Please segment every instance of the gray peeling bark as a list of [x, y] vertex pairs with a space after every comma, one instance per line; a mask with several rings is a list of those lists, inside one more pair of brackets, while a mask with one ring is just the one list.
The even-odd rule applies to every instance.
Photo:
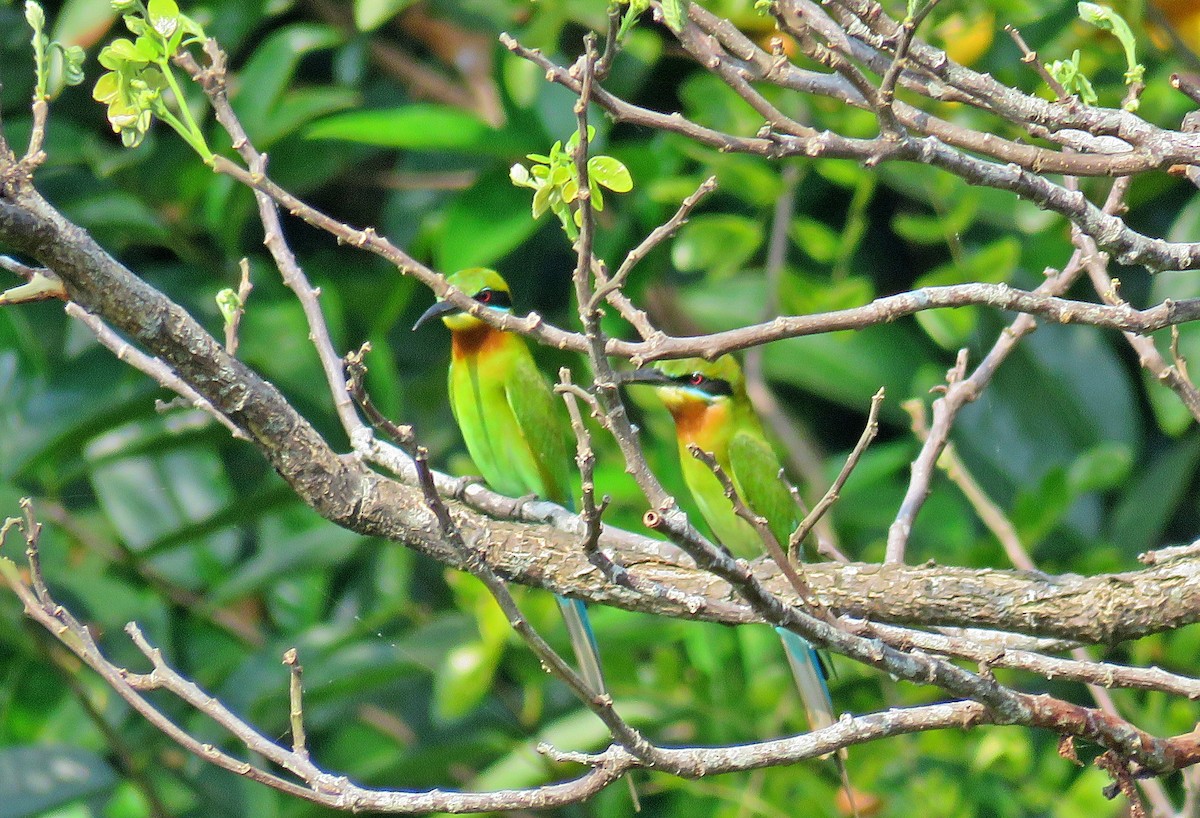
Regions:
[[[243, 430], [302, 500], [331, 522], [362, 534], [388, 538], [454, 567], [462, 567], [444, 541], [419, 489], [377, 474], [356, 457], [339, 455], [272, 385], [233, 357], [183, 309], [128, 270], [33, 191], [27, 188], [0, 198], [0, 241], [57, 272], [74, 302], [102, 318], [163, 361]], [[1129, 573], [1086, 578], [931, 566], [807, 565], [807, 581], [826, 606], [839, 613], [894, 624], [993, 628], [1036, 636], [1107, 644], [1200, 621], [1200, 559], [1186, 558]], [[734, 624], [758, 619], [721, 579], [686, 565], [686, 557], [670, 563], [656, 543], [623, 537], [617, 557], [629, 570], [637, 587], [667, 586], [683, 592], [687, 605], [676, 595], [641, 594], [609, 583], [588, 562], [576, 534], [541, 525], [491, 519], [463, 505], [447, 501], [467, 543], [480, 552], [498, 573], [514, 581], [632, 610]], [[794, 598], [787, 581], [767, 562], [756, 567], [772, 589], [785, 599]]]

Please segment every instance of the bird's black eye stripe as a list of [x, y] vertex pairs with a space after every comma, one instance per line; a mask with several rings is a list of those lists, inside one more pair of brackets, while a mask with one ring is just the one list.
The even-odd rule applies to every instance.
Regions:
[[714, 396], [732, 396], [732, 388], [729, 382], [723, 379], [711, 378], [698, 373], [688, 373], [671, 379], [683, 386]]
[[490, 288], [486, 288], [479, 291], [474, 297], [475, 300], [490, 307], [503, 308], [511, 308], [512, 304], [510, 294], [502, 290], [495, 290]]

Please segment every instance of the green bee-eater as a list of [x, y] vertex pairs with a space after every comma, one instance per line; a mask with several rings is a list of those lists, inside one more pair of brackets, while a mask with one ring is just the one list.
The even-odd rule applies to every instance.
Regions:
[[[538, 368], [522, 336], [496, 329], [449, 303], [441, 300], [428, 309], [414, 325], [414, 330], [431, 318], [440, 318], [452, 333], [452, 354], [448, 377], [450, 405], [470, 455], [487, 483], [496, 491], [515, 498], [529, 494], [571, 507], [570, 462], [561, 404]], [[583, 678], [595, 692], [606, 692], [595, 639], [582, 601], [557, 596]], [[447, 281], [486, 308], [510, 313], [512, 304], [508, 285], [497, 272], [484, 268], [470, 268], [450, 275]]]
[[[699, 358], [664, 361], [628, 374], [628, 381], [652, 384], [675, 421], [683, 477], [701, 513], [717, 540], [736, 556], [750, 559], [762, 553], [762, 540], [753, 526], [737, 515], [713, 471], [688, 451], [692, 443], [713, 457], [733, 483], [740, 498], [753, 513], [766, 519], [773, 535], [785, 549], [798, 522], [796, 502], [780, 478], [781, 465], [748, 398], [741, 369], [733, 357], [726, 354], [712, 362]], [[834, 724], [833, 707], [817, 653], [805, 639], [785, 629], [778, 628], [812, 730]]]

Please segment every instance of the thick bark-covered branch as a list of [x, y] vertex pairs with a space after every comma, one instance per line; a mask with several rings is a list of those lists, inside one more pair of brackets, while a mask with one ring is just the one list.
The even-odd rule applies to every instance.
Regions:
[[[234, 358], [186, 312], [107, 254], [87, 233], [66, 220], [32, 190], [0, 201], [0, 240], [59, 273], [73, 301], [101, 317], [166, 363], [242, 430], [303, 500], [328, 520], [362, 534], [389, 538], [457, 568], [459, 559], [446, 543], [418, 488], [389, 479], [369, 469], [360, 459], [337, 454], [271, 384]], [[1110, 643], [1200, 621], [1200, 559], [1190, 558], [1124, 574], [1049, 577], [1018, 572], [929, 566], [813, 565], [805, 569], [815, 594], [833, 611], [887, 623], [987, 627], [1037, 636]], [[484, 550], [496, 572], [514, 581], [632, 610], [735, 624], [758, 620], [749, 607], [739, 601], [726, 583], [689, 565], [658, 541], [625, 535], [606, 540], [636, 580], [678, 588], [688, 605], [659, 595], [647, 596], [608, 583], [579, 547], [578, 532], [492, 519], [457, 503], [449, 503], [464, 536]], [[766, 584], [786, 601], [792, 598], [786, 579], [762, 563], [756, 569]]]

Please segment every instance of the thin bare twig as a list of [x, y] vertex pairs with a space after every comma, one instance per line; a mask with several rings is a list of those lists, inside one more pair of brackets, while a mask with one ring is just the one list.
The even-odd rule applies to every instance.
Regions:
[[793, 563], [770, 528], [769, 521], [749, 508], [738, 493], [731, 478], [712, 455], [694, 443], [688, 445], [688, 452], [710, 469], [718, 481], [735, 514], [751, 526], [761, 539], [767, 554], [787, 579], [798, 597], [821, 618], [836, 626], [836, 621], [813, 592], [806, 579], [802, 576], [799, 562]]
[[[1029, 313], [1021, 315], [1002, 331], [994, 344], [969, 377], [965, 375], [966, 361], [961, 357], [948, 378], [944, 393], [933, 402], [929, 434], [913, 464], [909, 485], [896, 516], [889, 529], [885, 557], [886, 562], [902, 562], [915, 518], [928, 495], [936, 463], [949, 438], [950, 431], [959, 410], [966, 404], [975, 400], [990, 381], [994, 373], [1013, 351], [1021, 338], [1036, 329], [1036, 319]], [[1048, 277], [1034, 293], [1054, 297], [1068, 289], [1084, 269], [1084, 253], [1077, 249], [1061, 271], [1048, 270]], [[1103, 209], [1107, 213], [1116, 212], [1121, 206], [1128, 181], [1117, 179], [1110, 189]]]
[[483, 582], [508, 619], [510, 627], [522, 638], [538, 658], [546, 670], [564, 682], [571, 690], [606, 726], [615, 740], [637, 758], [645, 760], [653, 753], [653, 746], [622, 719], [613, 706], [612, 698], [605, 692], [592, 690], [586, 681], [532, 628], [503, 582], [476, 550], [467, 545], [444, 502], [436, 490], [428, 464], [428, 453], [419, 445], [414, 452], [414, 459], [421, 477], [421, 487], [427, 503], [448, 543], [455, 549], [466, 556], [465, 563], [472, 574]]
[[1045, 67], [1040, 61], [1036, 53], [1028, 45], [1018, 29], [1010, 24], [1004, 25], [1004, 31], [1009, 34], [1018, 48], [1022, 53], [1021, 62], [1031, 66], [1046, 84], [1055, 94], [1058, 102], [1067, 102], [1070, 96], [1062, 85]]
[[[599, 283], [588, 305], [588, 309], [595, 310], [603, 300], [607, 300], [620, 308], [618, 302], [613, 298], [624, 286], [632, 269], [654, 249], [664, 241], [672, 237], [687, 221], [693, 209], [717, 187], [716, 177], [710, 176], [702, 182], [694, 192], [684, 199], [677, 211], [669, 220], [656, 228], [640, 243], [628, 252], [624, 260], [615, 273], [604, 282]], [[652, 336], [651, 331], [642, 332], [647, 326], [642, 321], [630, 321], [641, 332], [644, 339]]]
[[226, 349], [231, 356], [235, 355], [239, 344], [238, 333], [241, 321], [245, 313], [246, 302], [253, 288], [250, 278], [250, 268], [248, 259], [242, 258], [239, 262], [239, 268], [241, 272], [241, 276], [236, 294], [237, 306], [225, 327], [225, 343]]
[[301, 679], [303, 670], [298, 659], [298, 654], [295, 648], [289, 648], [283, 655], [283, 664], [289, 668], [289, 720], [291, 728], [293, 753], [302, 758], [308, 759], [309, 755], [307, 747], [302, 698], [302, 686]]
[[18, 166], [28, 180], [36, 170], [47, 159], [43, 149], [48, 121], [48, 103], [46, 99], [35, 96], [32, 103], [32, 126], [26, 151]]
[[581, 546], [589, 561], [605, 574], [615, 584], [632, 587], [628, 572], [601, 550], [599, 543], [603, 527], [601, 518], [611, 499], [606, 495], [597, 504], [594, 471], [596, 456], [578, 404], [581, 395], [587, 395], [586, 391], [572, 383], [570, 368], [562, 367], [559, 371], [559, 384], [555, 386], [555, 391], [561, 394], [566, 405], [576, 444], [576, 463], [581, 475], [581, 506], [580, 516], [584, 531]]
[[882, 78], [878, 93], [878, 106], [876, 111], [883, 133], [897, 138], [903, 137], [903, 127], [897, 120], [893, 111], [896, 83], [908, 64], [908, 54], [917, 30], [926, 17], [938, 5], [938, 0], [925, 0], [924, 4], [914, 13], [906, 17], [901, 25], [891, 64]]
[[789, 538], [789, 550], [795, 553], [813, 528], [840, 497], [840, 493], [849, 477], [870, 444], [878, 434], [878, 414], [885, 396], [885, 390], [881, 387], [872, 398], [866, 424], [860, 437], [833, 483], [813, 508], [804, 518]]
[[1187, 697], [1192, 700], [1200, 699], [1200, 680], [1166, 671], [1156, 667], [1142, 668], [1095, 661], [1088, 657], [1081, 659], [1062, 659], [1027, 650], [999, 648], [972, 638], [923, 631], [846, 617], [842, 623], [850, 631], [861, 635], [880, 638], [897, 647], [916, 648], [984, 663], [989, 666], [1026, 671], [1048, 679], [1059, 679], [1084, 683], [1106, 689], [1112, 687], [1160, 691]]
[[[264, 229], [264, 241], [286, 285], [294, 292], [302, 307], [309, 329], [309, 338], [318, 353], [336, 411], [349, 440], [356, 442], [371, 434], [354, 410], [354, 404], [348, 393], [340, 357], [335, 350], [319, 301], [320, 291], [311, 285], [285, 239], [276, 201], [256, 188], [255, 195], [260, 220]], [[231, 138], [234, 149], [239, 153], [253, 177], [264, 178], [267, 170], [267, 157], [255, 149], [229, 102], [226, 91], [226, 57], [215, 41], [210, 39], [203, 46], [211, 64], [206, 71], [201, 69], [190, 54], [183, 50], [173, 60], [200, 84], [208, 98], [218, 122]]]
[[372, 350], [369, 342], [365, 342], [358, 351], [347, 354], [344, 360], [347, 377], [347, 389], [372, 424], [383, 432], [400, 447], [410, 448], [415, 442], [415, 434], [412, 425], [395, 423], [381, 413], [370, 399], [365, 387], [365, 379], [367, 372], [365, 361], [366, 354]]
[[[938, 459], [938, 465], [942, 467], [951, 481], [959, 487], [982, 521], [998, 540], [1013, 566], [1021, 570], [1036, 571], [1036, 566], [1028, 555], [1013, 525], [977, 482], [958, 456], [952, 443], [946, 443]], [[923, 443], [930, 437], [924, 402], [917, 400], [903, 402], [902, 407], [911, 416], [914, 435]]]
[[622, 291], [632, 269], [655, 248], [675, 234], [677, 230], [685, 224], [697, 204], [716, 189], [716, 176], [709, 176], [689, 197], [685, 198], [674, 216], [654, 230], [636, 247], [627, 254], [615, 273], [611, 277], [605, 276], [604, 265], [597, 263], [591, 266], [596, 279], [596, 287], [587, 307], [591, 311], [595, 311], [603, 300], [609, 302], [644, 340], [660, 335], [643, 309], [639, 308]]
[[[11, 561], [0, 557], [0, 575], [23, 602], [27, 614], [58, 639], [105, 680], [116, 693], [168, 737], [203, 760], [234, 773], [308, 801], [345, 810], [414, 814], [436, 811], [477, 812], [577, 803], [620, 777], [633, 764], [632, 757], [602, 761], [575, 780], [521, 790], [504, 790], [487, 793], [460, 793], [437, 790], [423, 792], [371, 790], [354, 784], [344, 777], [323, 772], [304, 756], [279, 746], [233, 714], [222, 703], [172, 669], [158, 649], [152, 646], [134, 622], [126, 628], [135, 645], [153, 665], [150, 674], [137, 674], [108, 662], [85, 627], [50, 595], [41, 572], [37, 546], [37, 527], [27, 503], [25, 518], [6, 523], [0, 530], [0, 541], [13, 526], [20, 528], [26, 539], [30, 578], [27, 585]], [[236, 758], [213, 745], [194, 738], [151, 705], [143, 694], [155, 690], [167, 690], [235, 736], [249, 750], [306, 782], [298, 784]]]

